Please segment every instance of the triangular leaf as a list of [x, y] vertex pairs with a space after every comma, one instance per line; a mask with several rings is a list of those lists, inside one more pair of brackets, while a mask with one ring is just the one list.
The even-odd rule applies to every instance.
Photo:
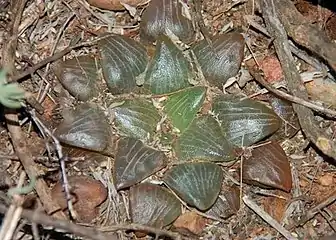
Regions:
[[287, 157], [284, 151], [277, 141], [272, 143], [268, 144], [255, 148], [251, 152], [252, 156], [246, 159], [244, 159], [242, 173], [243, 181], [249, 183], [263, 187], [273, 188], [277, 188], [289, 192], [292, 186], [292, 178], [290, 165]]
[[146, 68], [148, 61], [148, 57], [145, 48], [137, 42], [131, 39], [124, 36], [117, 35], [113, 35], [103, 39], [99, 41], [99, 47], [101, 52], [102, 58], [102, 67], [105, 80], [112, 94], [128, 93], [132, 91], [136, 88], [136, 77], [140, 75]]
[[164, 105], [164, 109], [170, 119], [171, 119], [173, 126], [183, 132], [185, 128], [187, 128], [194, 118], [202, 105], [205, 98], [206, 88], [204, 87], [193, 87], [191, 88], [185, 89], [169, 96]]
[[179, 159], [184, 161], [191, 160], [195, 158], [200, 159], [211, 161], [216, 161], [229, 162], [233, 160], [235, 156], [234, 150], [231, 144], [230, 145], [223, 135], [219, 124], [213, 117], [209, 116], [202, 116], [195, 119], [191, 124], [182, 134], [177, 140], [174, 148]]
[[222, 96], [215, 99], [213, 105], [213, 110], [220, 121], [224, 133], [229, 141], [236, 146], [249, 146], [265, 138], [277, 130], [280, 125], [280, 118], [275, 114], [273, 110], [267, 107], [263, 104], [253, 100], [249, 99], [240, 100], [238, 97], [226, 96]]
[[217, 199], [213, 206], [205, 213], [216, 218], [221, 218], [225, 219], [231, 216], [236, 213], [239, 209], [240, 201], [240, 192], [238, 187], [233, 186], [225, 189]]
[[201, 210], [207, 210], [213, 205], [216, 200], [218, 196], [220, 191], [223, 178], [223, 173], [220, 167], [213, 163], [203, 162], [195, 162], [193, 163], [188, 163], [180, 164], [175, 166], [167, 172], [164, 177], [164, 182], [183, 200], [190, 205], [195, 207]]
[[116, 183], [117, 189], [125, 188], [133, 185], [141, 181], [152, 174], [163, 168], [166, 164], [167, 159], [163, 152], [154, 149], [146, 146], [139, 140], [132, 138], [121, 138], [118, 143], [118, 147], [115, 159], [115, 171]]
[[96, 105], [84, 103], [78, 106], [74, 109], [69, 111], [64, 115], [64, 119], [62, 123], [58, 126], [55, 133], [58, 138], [64, 143], [77, 147], [100, 152], [104, 152], [108, 150], [111, 145], [112, 140], [111, 137], [110, 127], [107, 121], [103, 112]]
[[183, 54], [172, 42], [168, 37], [162, 36], [158, 41], [156, 47], [155, 53], [152, 60], [150, 62], [146, 73], [144, 86], [150, 90], [154, 94], [164, 94], [173, 92], [186, 87], [190, 86], [188, 80], [190, 75], [190, 71], [189, 64]]
[[181, 3], [176, 0], [163, 0], [159, 1], [151, 1], [142, 16], [140, 24], [140, 35], [141, 39], [148, 43], [153, 42], [158, 39], [162, 35], [170, 35], [167, 33], [172, 32], [176, 36], [182, 41], [187, 43], [191, 41], [195, 38], [195, 32], [191, 21], [183, 16], [182, 11]]
[[130, 211], [132, 222], [140, 224], [152, 226], [156, 227], [161, 228], [168, 225], [174, 221], [181, 213], [181, 205], [178, 199], [169, 191], [165, 188], [153, 184], [147, 183], [142, 183], [130, 189]]
[[151, 102], [149, 101], [139, 99], [137, 100], [129, 100], [125, 101], [123, 105], [115, 108], [114, 110], [115, 116], [115, 122], [117, 127], [121, 132], [124, 135], [131, 137], [138, 138], [143, 140], [147, 140], [153, 136], [156, 130], [157, 124], [161, 118], [158, 112]]
[[66, 60], [59, 63], [54, 69], [56, 75], [58, 79], [64, 87], [73, 96], [77, 99], [82, 101], [86, 101], [96, 96], [98, 92], [97, 91], [97, 82], [98, 76], [97, 72], [99, 68], [96, 63], [95, 58], [91, 56], [80, 56], [72, 59]]
[[240, 68], [244, 55], [244, 39], [242, 35], [238, 33], [231, 33], [223, 35], [218, 35], [213, 38], [211, 42], [211, 47], [205, 39], [196, 44], [192, 49], [200, 65], [205, 78], [214, 85], [221, 88], [224, 83], [230, 78], [235, 76], [238, 72]]

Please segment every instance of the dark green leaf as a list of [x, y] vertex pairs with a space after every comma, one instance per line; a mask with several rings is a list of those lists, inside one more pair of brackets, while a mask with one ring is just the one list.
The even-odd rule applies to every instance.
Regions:
[[213, 163], [203, 162], [196, 162], [192, 163], [186, 163], [175, 166], [167, 172], [164, 177], [164, 182], [183, 200], [190, 205], [195, 207], [201, 210], [206, 210], [210, 208], [215, 202], [218, 196], [220, 191], [223, 178], [223, 173], [220, 167]]
[[270, 188], [277, 188], [289, 192], [292, 186], [292, 178], [290, 165], [287, 157], [284, 151], [277, 141], [272, 143], [257, 147], [251, 152], [252, 156], [248, 158], [243, 160], [243, 169], [242, 173], [243, 181], [252, 184], [263, 187]]
[[130, 211], [132, 222], [135, 223], [161, 228], [168, 225], [174, 221], [181, 213], [181, 205], [178, 199], [169, 191], [165, 188], [153, 184], [147, 183], [142, 183], [130, 189]]
[[143, 41], [149, 43], [155, 42], [161, 35], [169, 35], [170, 31], [182, 41], [187, 43], [191, 41], [195, 38], [195, 34], [192, 23], [189, 19], [185, 18], [182, 14], [182, 10], [181, 3], [176, 0], [161, 0], [159, 1], [151, 1], [141, 17], [140, 28], [140, 36]]
[[185, 130], [189, 125], [192, 121], [201, 107], [205, 98], [206, 91], [206, 87], [193, 87], [178, 92], [174, 94], [169, 96], [164, 105], [164, 109], [168, 116], [172, 122], [173, 126], [180, 130], [181, 132]]
[[131, 39], [124, 36], [115, 35], [102, 39], [99, 43], [99, 47], [101, 52], [102, 58], [102, 66], [104, 77], [110, 90], [112, 94], [128, 93], [133, 91], [136, 87], [136, 77], [145, 71], [148, 61], [148, 57], [145, 48], [137, 42]]
[[118, 145], [117, 153], [115, 159], [115, 173], [116, 183], [117, 189], [125, 188], [133, 185], [139, 182], [166, 166], [167, 159], [163, 152], [154, 149], [146, 146], [139, 140], [132, 138], [123, 138], [119, 140]]
[[108, 150], [111, 145], [112, 140], [111, 136], [110, 127], [107, 121], [103, 112], [99, 108], [99, 107], [93, 104], [89, 104], [85, 103], [78, 106], [73, 110], [71, 110], [65, 113], [63, 122], [58, 126], [55, 133], [62, 142], [76, 147], [82, 148], [99, 152], [104, 152]]
[[144, 86], [150, 90], [154, 94], [164, 94], [173, 92], [186, 87], [190, 86], [188, 79], [190, 75], [190, 70], [188, 61], [184, 57], [182, 52], [176, 47], [168, 37], [163, 36], [159, 38], [157, 43], [155, 53], [153, 58], [150, 62], [146, 73]]
[[212, 46], [210, 46], [206, 40], [203, 40], [198, 43], [192, 48], [198, 61], [200, 65], [205, 78], [214, 85], [221, 88], [224, 83], [231, 77], [234, 77], [238, 72], [240, 68], [244, 55], [244, 39], [242, 35], [237, 33], [228, 33], [230, 34], [218, 35], [212, 38]]
[[115, 108], [115, 119], [117, 128], [120, 130], [122, 134], [131, 137], [138, 138], [143, 140], [147, 140], [152, 137], [156, 130], [157, 123], [158, 123], [161, 117], [156, 109], [150, 101], [143, 100], [139, 99], [140, 100], [129, 100], [125, 101], [123, 105]]
[[270, 135], [278, 129], [280, 125], [280, 118], [275, 114], [273, 110], [267, 107], [263, 104], [253, 100], [249, 99], [240, 100], [238, 97], [224, 96], [214, 99], [213, 110], [220, 121], [224, 133], [229, 141], [236, 146], [249, 146], [261, 140]]
[[73, 96], [77, 99], [84, 101], [91, 99], [97, 95], [97, 82], [98, 76], [97, 72], [99, 68], [96, 62], [94, 57], [88, 56], [80, 56], [72, 59], [66, 60], [59, 63], [54, 69], [56, 75], [58, 79], [64, 87]]
[[178, 139], [174, 147], [177, 155], [180, 160], [185, 161], [195, 159], [202, 159], [210, 161], [216, 161], [229, 162], [233, 160], [235, 156], [233, 148], [227, 141], [223, 135], [220, 128], [219, 124], [213, 117], [209, 116], [202, 116], [195, 119], [191, 124], [182, 134]]

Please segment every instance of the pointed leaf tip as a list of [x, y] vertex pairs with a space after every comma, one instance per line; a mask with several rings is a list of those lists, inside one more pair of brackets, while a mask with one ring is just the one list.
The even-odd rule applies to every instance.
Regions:
[[280, 145], [276, 142], [271, 142], [270, 144], [262, 145], [264, 146], [257, 147], [252, 150], [252, 155], [250, 158], [244, 159], [243, 164], [243, 168], [242, 175], [244, 182], [268, 188], [277, 188], [289, 192], [292, 186], [292, 177], [290, 165], [287, 157], [284, 151]]
[[218, 196], [220, 191], [223, 178], [223, 173], [220, 167], [213, 163], [203, 162], [196, 162], [192, 163], [186, 163], [177, 165], [168, 171], [166, 173], [163, 180], [179, 197], [190, 205], [195, 207], [201, 210], [206, 210], [210, 208], [215, 202]]
[[238, 72], [240, 68], [244, 55], [244, 46], [245, 42], [243, 36], [238, 33], [230, 33], [228, 34], [218, 35], [212, 38], [212, 47], [205, 39], [196, 44], [192, 49], [199, 63], [205, 78], [207, 80], [212, 84], [216, 86], [221, 88], [224, 83], [230, 78], [235, 76]]
[[180, 130], [181, 133], [186, 129], [193, 120], [197, 113], [201, 107], [205, 98], [206, 88], [204, 87], [194, 87], [185, 89], [174, 94], [170, 95], [164, 104], [164, 109], [167, 114], [172, 122], [173, 126]]
[[124, 36], [118, 35], [112, 35], [99, 41], [98, 46], [99, 46], [102, 58], [101, 62], [102, 62], [103, 75], [112, 94], [117, 94], [133, 92], [136, 88], [136, 77], [145, 71], [148, 61], [148, 57], [145, 48], [139, 43], [131, 39]]
[[188, 79], [189, 79], [190, 75], [190, 68], [189, 64], [187, 60], [183, 55], [182, 51], [177, 48], [167, 36], [163, 36], [158, 40], [154, 56], [148, 66], [145, 77], [145, 81], [144, 86], [148, 89], [154, 94], [162, 94], [171, 93], [180, 89], [190, 86]]
[[121, 133], [122, 134], [131, 137], [141, 139], [145, 141], [152, 138], [156, 130], [157, 124], [161, 118], [157, 110], [153, 105], [152, 102], [142, 99], [126, 100], [122, 105], [114, 109], [115, 120], [116, 126]]
[[176, 36], [183, 42], [187, 43], [193, 41], [195, 37], [195, 32], [191, 21], [183, 15], [182, 11], [185, 10], [180, 2], [176, 0], [161, 0], [159, 1], [151, 1], [142, 16], [140, 26], [140, 36], [143, 41], [147, 43], [152, 43], [156, 40], [162, 35], [170, 35], [166, 33], [172, 32]]
[[274, 111], [263, 104], [254, 100], [248, 99], [240, 100], [239, 96], [223, 96], [216, 97], [213, 104], [213, 110], [220, 122], [224, 134], [229, 142], [239, 147], [245, 146], [249, 146], [261, 140], [275, 132], [280, 126], [280, 119]]
[[219, 123], [211, 116], [200, 116], [193, 121], [190, 125], [179, 137], [174, 145], [174, 149], [179, 159], [183, 161], [189, 161], [195, 159], [200, 159], [210, 161], [228, 162], [232, 162], [236, 155], [234, 152], [233, 146], [227, 141], [222, 133]]
[[64, 143], [77, 147], [99, 152], [103, 152], [109, 149], [111, 142], [111, 134], [110, 127], [105, 117], [104, 112], [100, 110], [98, 106], [94, 104], [83, 103], [74, 109], [70, 110], [65, 114], [63, 122], [56, 128], [55, 135]]
[[139, 182], [166, 166], [167, 162], [166, 157], [163, 152], [154, 149], [146, 146], [139, 140], [132, 138], [121, 138], [118, 143], [117, 153], [115, 159], [115, 173], [117, 189], [125, 188]]
[[98, 92], [97, 85], [98, 74], [99, 64], [97, 64], [95, 58], [87, 55], [88, 56], [81, 56], [71, 59], [59, 62], [54, 68], [55, 73], [58, 79], [64, 87], [72, 96], [81, 101], [86, 101], [91, 99], [96, 96]]
[[142, 183], [130, 189], [130, 213], [132, 222], [156, 227], [161, 228], [168, 225], [174, 221], [181, 213], [181, 205], [178, 199], [167, 189], [154, 184], [146, 183]]

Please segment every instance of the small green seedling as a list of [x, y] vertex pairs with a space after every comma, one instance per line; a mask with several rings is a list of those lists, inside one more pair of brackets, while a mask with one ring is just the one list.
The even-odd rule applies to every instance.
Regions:
[[25, 91], [16, 83], [10, 83], [8, 84], [6, 80], [6, 71], [4, 70], [0, 70], [0, 104], [4, 105], [5, 107], [12, 108], [18, 108], [22, 107], [22, 102], [25, 97]]

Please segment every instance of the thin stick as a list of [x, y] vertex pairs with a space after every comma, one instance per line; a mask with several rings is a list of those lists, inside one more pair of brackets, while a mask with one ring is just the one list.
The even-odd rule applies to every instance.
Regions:
[[[13, 154], [14, 155], [5, 155], [0, 153], [0, 159], [8, 159], [16, 161], [18, 161], [20, 160], [18, 156]], [[50, 160], [50, 157], [46, 156], [34, 156], [33, 159], [37, 161], [45, 161]], [[84, 156], [82, 157], [69, 157], [68, 156], [67, 161], [82, 161], [86, 160], [86, 157]], [[53, 160], [57, 160], [59, 159], [53, 158], [51, 159]]]
[[95, 45], [98, 41], [108, 37], [110, 35], [105, 35], [107, 36], [100, 37], [93, 40], [80, 43], [70, 46], [67, 47], [63, 50], [54, 54], [55, 55], [46, 58], [23, 72], [16, 75], [9, 79], [8, 78], [8, 83], [13, 82], [15, 82], [21, 80], [26, 77], [32, 74], [39, 69], [43, 67], [49, 63], [53, 62], [61, 58], [73, 50], [79, 48], [87, 46], [91, 46]]
[[[57, 203], [52, 200], [49, 189], [47, 185], [43, 179], [37, 177], [39, 170], [35, 165], [33, 160], [31, 151], [29, 150], [27, 142], [23, 133], [19, 125], [18, 115], [14, 112], [8, 111], [5, 115], [8, 130], [12, 141], [13, 147], [21, 162], [30, 180], [36, 179], [35, 189], [44, 207], [47, 212], [54, 212], [55, 210], [60, 208]], [[9, 39], [4, 45], [2, 53], [2, 65], [7, 67], [9, 71], [9, 74], [13, 75], [15, 72], [15, 64], [14, 66], [15, 58], [15, 52], [17, 47], [18, 35], [18, 28], [20, 23], [23, 10], [26, 4], [27, 0], [17, 0], [12, 2], [11, 10], [14, 14], [15, 18], [11, 23], [9, 34]], [[60, 218], [65, 218], [65, 216], [62, 212], [58, 212], [54, 214]]]
[[[177, 233], [165, 230], [138, 224], [129, 224], [113, 225], [108, 227], [100, 228], [100, 230], [96, 230], [96, 228], [87, 227], [75, 224], [68, 221], [61, 220], [55, 219], [49, 216], [38, 211], [35, 211], [23, 209], [21, 216], [26, 219], [32, 222], [46, 226], [51, 226], [55, 228], [64, 230], [71, 233], [75, 234], [81, 237], [88, 238], [95, 240], [117, 240], [117, 238], [113, 235], [103, 233], [103, 231], [107, 232], [108, 231], [128, 230], [143, 231], [152, 233], [158, 236], [166, 236], [172, 239], [181, 240], [181, 236]], [[4, 204], [0, 203], [0, 212], [5, 213], [8, 208]]]
[[271, 226], [275, 229], [281, 234], [288, 240], [297, 240], [297, 238], [293, 237], [289, 231], [287, 230], [282, 226], [266, 212], [261, 208], [253, 201], [247, 196], [245, 195], [243, 198], [244, 203]]
[[[9, 209], [4, 218], [1, 229], [0, 235], [0, 239], [5, 240], [7, 240], [12, 239], [14, 232], [15, 228], [16, 228], [19, 221], [22, 210], [21, 205], [20, 207], [21, 202], [19, 196], [14, 195], [13, 197], [13, 201]], [[25, 172], [22, 171], [18, 182], [17, 187], [20, 188], [23, 184], [26, 176]]]
[[[118, 239], [113, 236], [109, 235], [106, 235], [98, 231], [93, 228], [89, 228], [77, 225], [68, 221], [61, 220], [55, 219], [49, 216], [38, 211], [27, 210], [23, 209], [22, 212], [21, 217], [35, 223], [40, 224], [46, 226], [51, 226], [55, 228], [61, 229], [71, 233], [73, 233], [77, 235], [82, 237], [86, 237], [95, 240], [116, 240]], [[0, 203], [0, 212], [2, 213], [6, 213], [8, 207]]]
[[290, 226], [290, 229], [292, 229], [296, 227], [304, 225], [307, 222], [311, 219], [324, 208], [336, 201], [336, 192], [335, 190], [332, 194], [317, 205], [316, 206], [309, 209], [299, 222], [295, 224]]
[[[265, 0], [261, 0], [261, 6], [264, 20], [269, 33], [274, 39], [273, 43], [282, 67], [289, 91], [296, 97], [300, 98], [307, 101], [308, 95], [302, 82], [299, 74], [296, 68], [294, 59], [292, 55], [288, 41], [287, 35], [283, 26], [278, 17], [279, 15], [283, 14], [279, 9], [279, 2], [287, 2], [284, 0], [279, 1]], [[299, 104], [293, 104], [293, 107], [298, 116], [301, 127], [306, 137], [318, 148], [326, 155], [332, 158], [336, 159], [336, 145], [324, 131], [320, 129], [318, 125], [315, 122], [313, 112], [308, 108]]]
[[41, 131], [44, 131], [50, 137], [51, 137], [54, 143], [56, 149], [57, 155], [59, 159], [62, 176], [63, 182], [63, 186], [67, 202], [67, 206], [70, 214], [72, 217], [76, 218], [76, 214], [73, 208], [72, 200], [69, 187], [69, 184], [66, 173], [65, 164], [66, 156], [63, 155], [63, 152], [62, 147], [59, 141], [54, 135], [42, 122], [35, 114], [34, 111], [30, 111], [31, 116], [32, 118], [35, 122], [41, 129]]
[[271, 92], [278, 96], [294, 103], [296, 103], [314, 110], [328, 115], [332, 117], [336, 117], [336, 111], [324, 107], [316, 104], [308, 100], [305, 100], [301, 98], [292, 95], [277, 89], [274, 87], [268, 84], [263, 78], [260, 73], [254, 72], [250, 72], [258, 83], [259, 83], [270, 92]]

